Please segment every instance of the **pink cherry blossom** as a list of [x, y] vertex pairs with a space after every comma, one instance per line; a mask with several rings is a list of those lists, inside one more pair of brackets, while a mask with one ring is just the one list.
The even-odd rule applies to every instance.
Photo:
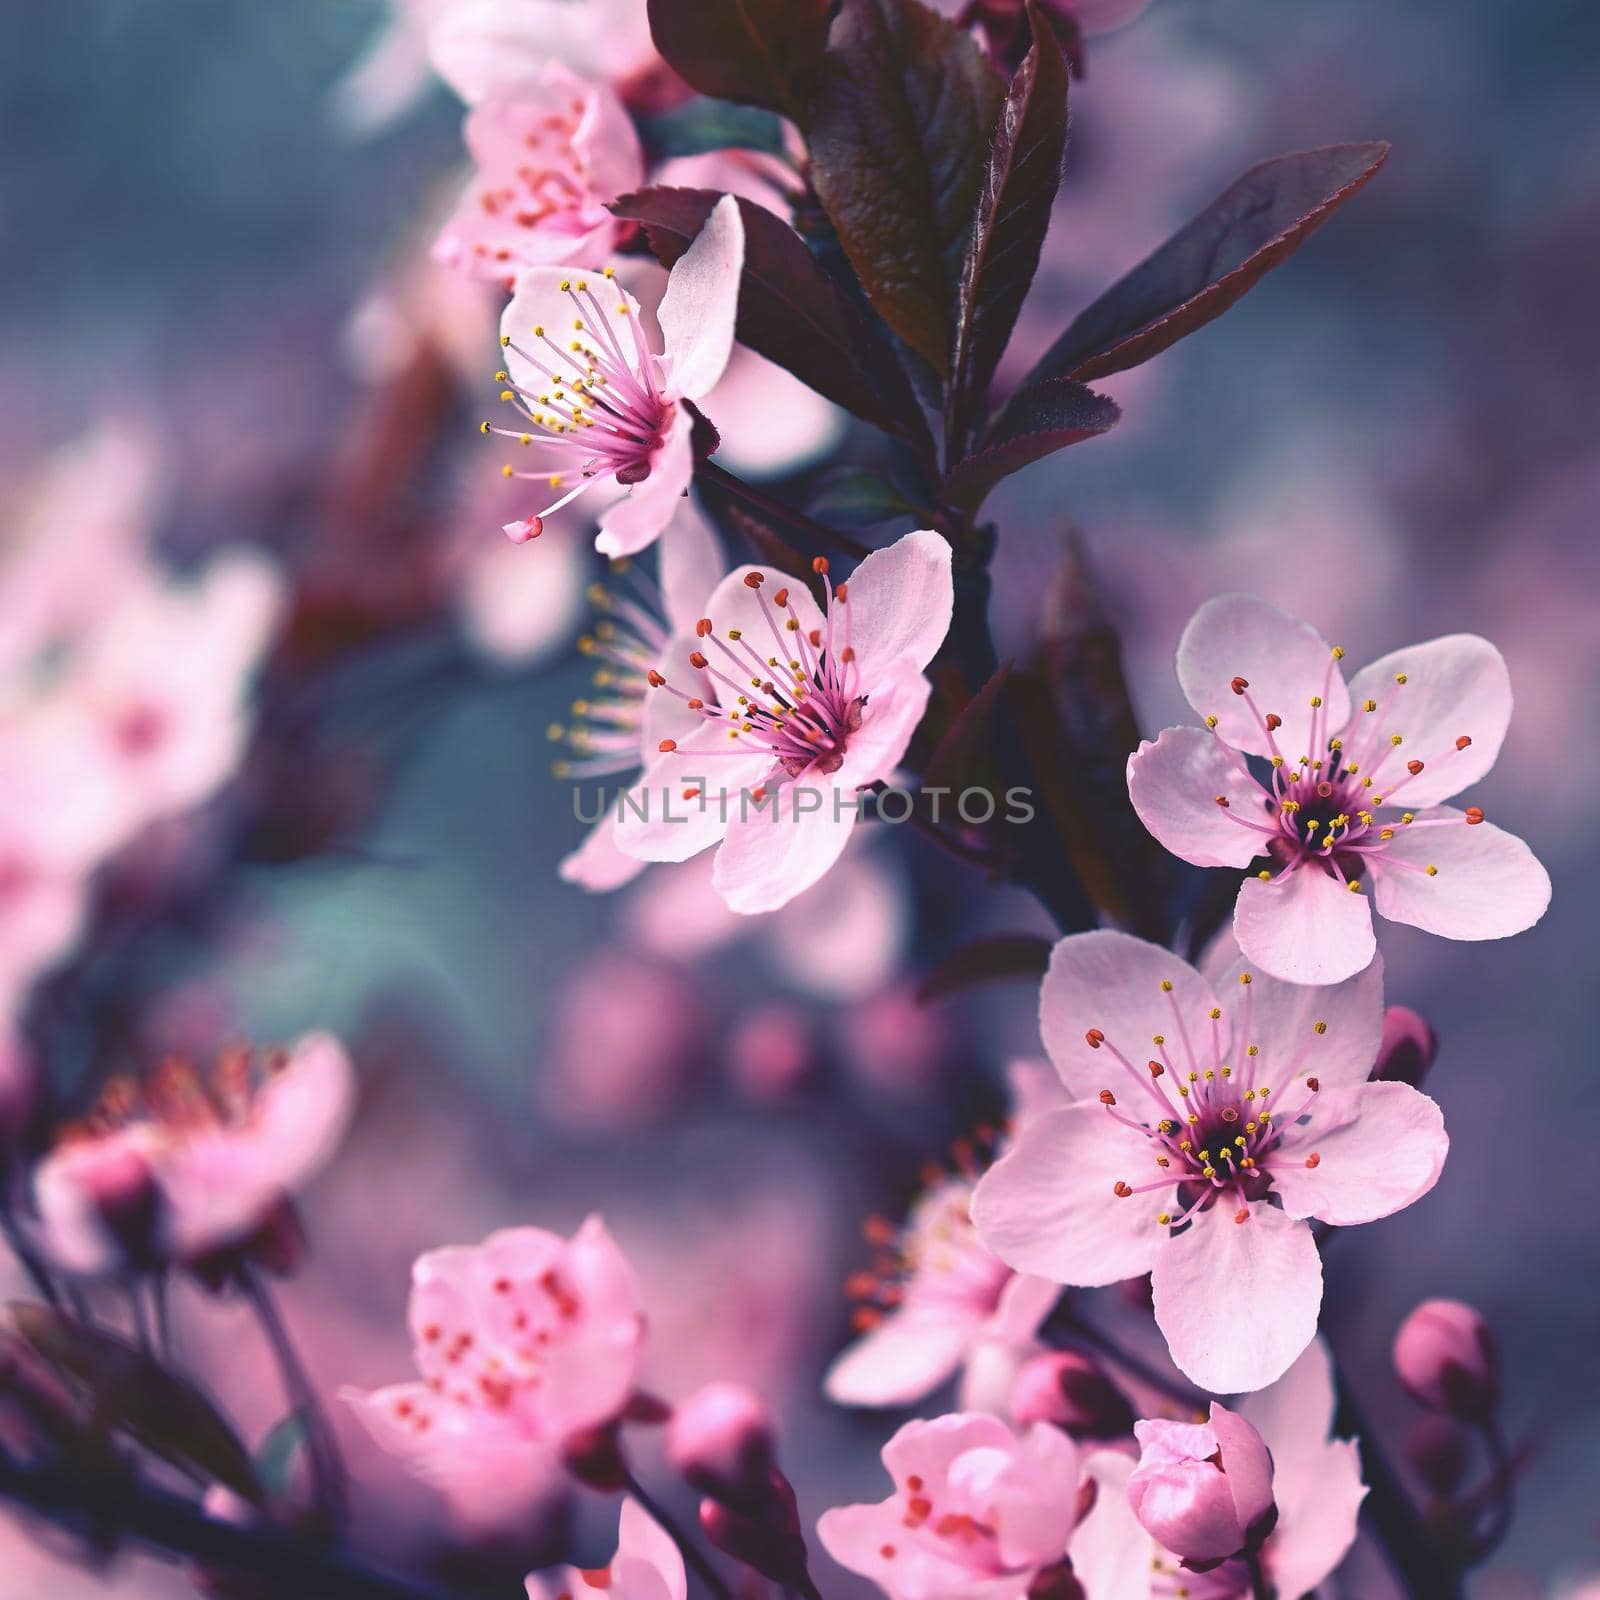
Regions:
[[[574, 705], [573, 722], [549, 730], [571, 753], [556, 766], [557, 776], [579, 781], [636, 773], [655, 755], [649, 678], [690, 648], [695, 623], [722, 575], [724, 560], [716, 537], [690, 500], [681, 502], [657, 546], [658, 584], [630, 567], [626, 589], [595, 587], [590, 593], [602, 615], [592, 634], [579, 638], [579, 649], [597, 662], [592, 694]], [[642, 872], [645, 863], [617, 847], [615, 812], [607, 808], [593, 825], [583, 844], [559, 864], [562, 879], [598, 893], [618, 888]], [[530, 573], [542, 557], [528, 553], [525, 559]]]
[[1382, 1036], [1382, 966], [1378, 961], [1343, 983], [1320, 988], [1282, 983], [1239, 958], [1213, 983], [1168, 951], [1117, 931], [1069, 935], [1055, 949], [1041, 992], [1041, 1029], [1047, 1052], [1073, 1102], [1025, 1124], [1013, 1149], [980, 1181], [973, 1208], [983, 1242], [1013, 1268], [1068, 1285], [1095, 1286], [1152, 1273], [1155, 1314], [1176, 1365], [1207, 1391], [1231, 1393], [1261, 1388], [1281, 1375], [1314, 1335], [1322, 1294], [1321, 1264], [1308, 1219], [1346, 1226], [1389, 1216], [1429, 1192], [1449, 1148], [1438, 1106], [1407, 1084], [1367, 1081]]
[[958, 1413], [905, 1424], [881, 1452], [895, 1488], [887, 1500], [830, 1509], [818, 1519], [818, 1538], [835, 1561], [869, 1579], [892, 1600], [1023, 1600], [1034, 1584], [1065, 1567], [1090, 1600], [1124, 1600], [1127, 1580], [1148, 1571], [1148, 1553], [1120, 1490], [1131, 1462], [1102, 1451], [1085, 1458], [1067, 1434], [1048, 1424], [1036, 1424], [1020, 1435], [993, 1416]]
[[413, 1267], [409, 1322], [420, 1379], [365, 1393], [348, 1389], [343, 1395], [380, 1445], [448, 1492], [462, 1476], [481, 1481], [486, 1463], [525, 1483], [554, 1477], [564, 1439], [615, 1418], [632, 1392], [643, 1350], [644, 1326], [633, 1271], [598, 1217], [590, 1217], [569, 1241], [542, 1229], [521, 1226], [492, 1234], [479, 1245], [436, 1249], [419, 1257]]
[[620, 809], [616, 841], [626, 853], [657, 862], [683, 860], [719, 842], [713, 885], [735, 911], [747, 913], [777, 909], [822, 877], [847, 845], [859, 810], [856, 790], [892, 775], [921, 719], [931, 692], [923, 671], [948, 632], [953, 600], [950, 547], [938, 534], [919, 530], [864, 558], [847, 584], [833, 585], [825, 559], [814, 563], [827, 595], [822, 609], [801, 580], [741, 566], [719, 584], [696, 627], [697, 646], [656, 674], [645, 726], [662, 753]]
[[1214, 1401], [1204, 1424], [1151, 1419], [1134, 1424], [1141, 1451], [1139, 1464], [1128, 1481], [1128, 1497], [1140, 1524], [1166, 1548], [1190, 1563], [1218, 1562], [1237, 1555], [1258, 1543], [1273, 1507], [1271, 1458], [1259, 1433], [1243, 1418]]
[[536, 468], [504, 467], [506, 476], [542, 482], [556, 495], [545, 507], [506, 530], [516, 542], [538, 536], [545, 519], [599, 485], [610, 502], [599, 513], [598, 550], [614, 557], [635, 553], [655, 541], [673, 517], [693, 475], [692, 404], [714, 389], [729, 361], [744, 250], [743, 225], [736, 201], [724, 196], [671, 272], [659, 312], [663, 351], [652, 352], [638, 301], [615, 281], [614, 271], [571, 274], [557, 267], [534, 267], [523, 274], [501, 321], [509, 384], [501, 394], [520, 414], [521, 426], [482, 428], [535, 451]]
[[464, 128], [465, 141], [476, 168], [475, 176], [434, 245], [434, 257], [473, 276], [513, 288], [517, 274], [526, 267], [571, 264], [602, 258], [614, 245], [620, 226], [606, 204], [643, 181], [643, 157], [631, 119], [610, 89], [581, 80], [554, 63], [517, 99], [489, 101], [469, 111]]
[[[1318, 1592], [1355, 1544], [1359, 1509], [1365, 1494], [1355, 1442], [1329, 1438], [1334, 1416], [1334, 1394], [1329, 1357], [1321, 1340], [1314, 1340], [1282, 1377], [1269, 1388], [1243, 1398], [1232, 1418], [1234, 1429], [1258, 1437], [1270, 1454], [1270, 1500], [1278, 1515], [1258, 1551], [1262, 1573], [1273, 1594], [1286, 1597]], [[1248, 1600], [1256, 1592], [1246, 1561], [1229, 1559], [1203, 1573], [1179, 1566], [1179, 1554], [1159, 1547], [1146, 1562], [1147, 1586], [1126, 1589], [1121, 1600], [1179, 1600]], [[1140, 1423], [1141, 1430], [1206, 1432], [1175, 1423]], [[1224, 1440], [1222, 1460], [1226, 1466], [1229, 1452]]]
[[[1479, 807], [1458, 810], [1441, 803], [1484, 776], [1495, 762], [1513, 704], [1505, 662], [1491, 644], [1473, 635], [1452, 635], [1394, 652], [1344, 681], [1341, 657], [1314, 629], [1249, 596], [1225, 596], [1205, 603], [1187, 626], [1178, 648], [1178, 680], [1207, 728], [1170, 728], [1135, 752], [1128, 765], [1129, 796], [1145, 825], [1169, 850], [1196, 864], [1239, 868], [1263, 858], [1270, 864], [1244, 881], [1233, 925], [1244, 954], [1267, 973], [1301, 984], [1334, 984], [1360, 971], [1374, 957], [1373, 911], [1447, 937], [1477, 941], [1511, 936], [1537, 923], [1551, 899], [1549, 876], [1522, 840], [1488, 823]], [[1256, 778], [1245, 757], [1271, 764], [1268, 778]]]
[[629, 1496], [622, 1501], [616, 1553], [611, 1562], [598, 1571], [568, 1567], [542, 1576], [530, 1574], [526, 1581], [528, 1600], [641, 1600], [687, 1600], [687, 1580], [683, 1556], [671, 1537], [648, 1515], [637, 1501]]
[[353, 1110], [356, 1086], [353, 1068], [337, 1039], [312, 1033], [288, 1051], [258, 1058], [246, 1049], [227, 1052], [207, 1079], [183, 1061], [169, 1061], [146, 1086], [113, 1079], [88, 1122], [70, 1131], [34, 1172], [34, 1193], [46, 1252], [63, 1270], [92, 1276], [114, 1271], [128, 1263], [197, 1262], [247, 1241], [326, 1164], [342, 1137]]

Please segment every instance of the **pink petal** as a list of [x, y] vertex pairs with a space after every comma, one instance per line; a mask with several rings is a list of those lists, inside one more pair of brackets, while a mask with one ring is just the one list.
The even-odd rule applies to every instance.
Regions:
[[1073, 1536], [1069, 1552], [1074, 1574], [1091, 1600], [1102, 1596], [1119, 1600], [1148, 1600], [1151, 1593], [1153, 1543], [1135, 1518], [1127, 1497], [1127, 1481], [1136, 1463], [1128, 1456], [1112, 1449], [1099, 1449], [1088, 1455], [1084, 1463], [1085, 1475], [1098, 1488], [1093, 1505]]
[[[832, 779], [837, 787], [848, 791], [890, 778], [901, 761], [925, 713], [932, 687], [914, 658], [904, 657], [878, 667], [873, 678], [866, 680], [868, 695], [860, 727], [850, 735], [843, 763]], [[808, 777], [800, 778], [801, 785], [814, 781]]]
[[[1404, 745], [1383, 758], [1384, 784], [1399, 788], [1402, 804], [1414, 810], [1439, 803], [1479, 780], [1493, 767], [1511, 718], [1512, 694], [1507, 666], [1499, 651], [1485, 638], [1459, 633], [1396, 651], [1354, 675], [1349, 690], [1356, 707], [1371, 697], [1379, 703], [1382, 735], [1402, 734]], [[1413, 778], [1397, 770], [1409, 759], [1422, 759], [1425, 769]], [[1347, 745], [1369, 719], [1357, 710]], [[1455, 742], [1465, 735], [1472, 743], [1459, 751]], [[1396, 683], [1397, 674], [1406, 677], [1403, 686]]]
[[785, 370], [737, 343], [722, 378], [706, 397], [703, 408], [714, 419], [721, 439], [717, 460], [742, 477], [758, 480], [784, 476], [814, 464], [835, 449], [848, 425], [844, 412]]
[[978, 1335], [983, 1319], [962, 1306], [942, 1313], [935, 1307], [917, 1303], [890, 1315], [876, 1328], [847, 1348], [830, 1366], [823, 1382], [828, 1398], [840, 1404], [868, 1406], [898, 1406], [918, 1401], [946, 1381], [955, 1371]]
[[1278, 1381], [1241, 1399], [1236, 1410], [1256, 1428], [1272, 1453], [1275, 1495], [1279, 1496], [1292, 1481], [1315, 1472], [1333, 1425], [1335, 1402], [1331, 1358], [1327, 1345], [1319, 1334]]
[[[889, 663], [908, 656], [920, 671], [932, 659], [947, 635], [953, 610], [953, 587], [950, 544], [938, 534], [927, 530], [908, 533], [889, 546], [869, 554], [849, 577], [846, 602], [852, 618], [852, 639], [864, 680], [868, 682]], [[836, 629], [843, 619], [836, 617]]]
[[[616, 813], [616, 843], [621, 851], [647, 861], [683, 861], [722, 839], [738, 816], [747, 791], [760, 784], [772, 765], [761, 753], [729, 756], [725, 732], [706, 723], [704, 731], [681, 743], [677, 750], [657, 756], [618, 803]], [[683, 798], [691, 791], [696, 791], [695, 798]]]
[[659, 579], [668, 623], [674, 633], [692, 633], [695, 622], [705, 613], [706, 604], [725, 572], [725, 563], [719, 539], [692, 500], [685, 499], [661, 536], [657, 554]]
[[[1109, 1086], [1120, 1095], [1126, 1087], [1137, 1106], [1137, 1091], [1107, 1050], [1090, 1047], [1085, 1034], [1094, 1028], [1138, 1067], [1143, 1068], [1154, 1035], [1171, 1036], [1177, 1043], [1187, 1027], [1190, 1037], [1210, 1042], [1208, 1012], [1218, 1004], [1212, 989], [1194, 969], [1166, 949], [1124, 933], [1104, 930], [1068, 936], [1056, 944], [1040, 993], [1040, 1029], [1045, 1047], [1064, 1084], [1075, 1098], [1086, 1100]], [[1225, 1051], [1228, 1041], [1225, 1023], [1222, 1041]]]
[[577, 539], [553, 538], [528, 551], [509, 541], [487, 540], [474, 551], [461, 577], [457, 595], [457, 611], [473, 644], [494, 663], [527, 666], [572, 642], [584, 612], [584, 591], [592, 559]]
[[[574, 281], [571, 269], [557, 266], [528, 267], [518, 278], [514, 294], [500, 316], [500, 335], [512, 342], [500, 355], [515, 385], [536, 395], [547, 392], [551, 378], [518, 352], [523, 349], [549, 369], [571, 376], [578, 374], [578, 367], [563, 368], [558, 354], [573, 337], [572, 324], [578, 313], [572, 297], [560, 285]], [[630, 318], [640, 317], [639, 302], [613, 280], [608, 288], [628, 305]], [[619, 340], [633, 370], [638, 370], [636, 349], [631, 339]], [[545, 336], [558, 347], [553, 352], [533, 330], [543, 327]]]
[[725, 195], [714, 207], [697, 237], [671, 270], [658, 315], [663, 334], [671, 394], [696, 401], [707, 394], [721, 377], [733, 347], [735, 321], [744, 256], [744, 230], [737, 200]]
[[1060, 1299], [1060, 1286], [1048, 1280], [1018, 1273], [1009, 1280], [1002, 1291], [996, 1309], [984, 1329], [985, 1337], [1020, 1347], [1029, 1343]]
[[1066, 1432], [1048, 1423], [1035, 1423], [1024, 1435], [1013, 1460], [992, 1480], [987, 1497], [997, 1516], [999, 1557], [1006, 1567], [1016, 1569], [1038, 1568], [1058, 1562], [1066, 1553], [1077, 1514], [1076, 1496], [1067, 1489], [1077, 1484], [1081, 1476], [1077, 1446]]
[[619, 1519], [619, 1532], [616, 1556], [618, 1565], [638, 1563], [653, 1570], [658, 1577], [662, 1593], [670, 1600], [686, 1600], [687, 1586], [685, 1566], [682, 1554], [672, 1539], [635, 1499], [628, 1497], [623, 1499]]
[[1368, 1491], [1363, 1482], [1358, 1449], [1354, 1442], [1334, 1441], [1322, 1445], [1313, 1472], [1275, 1477], [1275, 1497], [1280, 1517], [1268, 1544], [1268, 1563], [1272, 1581], [1281, 1595], [1312, 1594], [1341, 1564], [1357, 1539], [1359, 1509]]
[[1322, 1268], [1310, 1227], [1263, 1203], [1250, 1205], [1246, 1223], [1235, 1222], [1236, 1206], [1225, 1196], [1209, 1210], [1199, 1213], [1185, 1232], [1170, 1239], [1157, 1254], [1152, 1279], [1155, 1315], [1175, 1364], [1199, 1387], [1217, 1393], [1237, 1393], [1261, 1388], [1279, 1378], [1315, 1335], [1322, 1296]]
[[1124, 1198], [1115, 1195], [1115, 1184], [1144, 1176], [1150, 1158], [1144, 1140], [1116, 1122], [1096, 1100], [1045, 1114], [1023, 1127], [1013, 1148], [980, 1180], [973, 1201], [972, 1217], [985, 1246], [1014, 1269], [1062, 1284], [1090, 1287], [1113, 1283], [1148, 1272], [1162, 1242], [1155, 1201], [1136, 1195]]
[[621, 851], [616, 844], [614, 815], [608, 813], [592, 826], [581, 846], [562, 859], [558, 869], [561, 879], [591, 892], [609, 892], [628, 883], [644, 869], [645, 862]]
[[[1349, 695], [1328, 644], [1316, 630], [1263, 601], [1242, 594], [1214, 598], [1201, 606], [1186, 628], [1178, 645], [1177, 674], [1186, 697], [1201, 717], [1217, 716], [1217, 731], [1227, 743], [1257, 756], [1270, 754], [1268, 738], [1250, 703], [1263, 715], [1276, 714], [1284, 723], [1276, 732], [1277, 747], [1291, 762], [1311, 748], [1312, 697], [1326, 698], [1318, 726], [1337, 732], [1349, 719]], [[1231, 684], [1236, 677], [1247, 680], [1249, 701], [1233, 692]]]
[[[1177, 726], [1163, 731], [1154, 742], [1144, 741], [1128, 761], [1127, 778], [1130, 801], [1146, 828], [1164, 847], [1185, 860], [1206, 867], [1242, 867], [1264, 852], [1268, 836], [1241, 825], [1241, 820], [1265, 825], [1267, 819], [1262, 788], [1241, 769], [1241, 760], [1206, 730]], [[1218, 803], [1217, 795], [1229, 800], [1227, 810]]]
[[1273, 1463], [1253, 1425], [1239, 1414], [1213, 1402], [1210, 1411], [1210, 1423], [1220, 1451], [1228, 1488], [1236, 1509], [1239, 1526], [1248, 1530], [1269, 1510], [1273, 1502]]
[[[1450, 826], [1398, 828], [1386, 854], [1374, 859], [1374, 904], [1381, 915], [1445, 937], [1474, 941], [1509, 937], [1538, 923], [1551, 901], [1550, 876], [1523, 840], [1487, 822], [1470, 826], [1454, 808], [1439, 807], [1418, 816], [1418, 823], [1436, 818], [1451, 819]], [[1430, 864], [1439, 869], [1434, 877], [1421, 870]]]
[[1335, 984], [1355, 975], [1371, 963], [1376, 950], [1367, 893], [1352, 893], [1342, 881], [1310, 863], [1269, 882], [1247, 876], [1241, 888], [1234, 913], [1234, 931], [1244, 956], [1256, 967], [1287, 982], [1310, 985]]
[[650, 475], [601, 513], [595, 549], [614, 559], [639, 552], [657, 539], [677, 515], [693, 476], [692, 421], [680, 407], [668, 426], [660, 447], [652, 451]]
[[[1235, 1023], [1237, 1052], [1252, 1044], [1258, 1048], [1255, 1082], [1269, 1084], [1279, 1096], [1290, 1083], [1314, 1074], [1326, 1086], [1365, 1083], [1376, 1059], [1383, 1034], [1383, 962], [1378, 955], [1356, 976], [1327, 986], [1288, 983], [1258, 971], [1239, 954], [1217, 973], [1214, 982]], [[1247, 972], [1252, 978], [1247, 986], [1240, 981]]]
[[856, 821], [855, 796], [824, 781], [805, 781], [776, 789], [762, 808], [753, 808], [731, 820], [713, 871], [713, 886], [733, 910], [746, 914], [775, 910], [818, 881], [842, 854]]
[[[821, 610], [804, 581], [770, 567], [758, 567], [746, 564], [738, 567], [721, 579], [705, 604], [704, 615], [711, 619], [717, 636], [725, 640], [730, 632], [737, 629], [762, 657], [786, 648], [786, 610], [780, 612], [773, 597], [780, 590], [788, 590], [787, 608], [793, 610], [802, 632], [809, 633], [827, 626]], [[760, 574], [764, 582], [754, 588], [745, 582], [747, 577]], [[708, 659], [717, 660], [719, 652], [706, 649]], [[725, 656], [719, 664], [732, 675]]]
[[947, 1482], [952, 1467], [962, 1455], [978, 1450], [998, 1451], [1009, 1455], [1015, 1448], [1015, 1437], [1007, 1424], [992, 1416], [960, 1413], [910, 1422], [901, 1427], [882, 1448], [883, 1461], [896, 1485], [903, 1485], [910, 1476], [920, 1476], [925, 1484], [939, 1489]]
[[1286, 1133], [1283, 1148], [1265, 1163], [1288, 1216], [1315, 1217], [1334, 1225], [1358, 1224], [1390, 1215], [1420, 1198], [1435, 1186], [1449, 1145], [1441, 1111], [1432, 1099], [1402, 1082], [1382, 1082], [1323, 1091], [1309, 1108], [1310, 1122]]

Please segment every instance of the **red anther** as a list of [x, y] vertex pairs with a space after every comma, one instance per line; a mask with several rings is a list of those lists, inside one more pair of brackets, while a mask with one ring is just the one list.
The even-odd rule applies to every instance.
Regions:
[[688, 709], [698, 711], [704, 708], [705, 702], [698, 698], [691, 698], [686, 703]]
[[1484, 812], [1479, 808], [1475, 806], [1466, 808], [1465, 819], [1469, 825], [1481, 824], [1485, 819]]
[[1306, 1081], [1306, 1086], [1311, 1092], [1315, 1093], [1320, 1091], [1320, 1081], [1315, 1077], [1309, 1077]]
[[829, 562], [827, 558], [819, 556], [813, 559], [812, 566], [812, 571], [820, 576], [829, 572]]
[[1472, 740], [1470, 736], [1463, 735], [1458, 737], [1455, 742], [1455, 746], [1458, 751], [1463, 750], [1472, 744]]
[[869, 1300], [875, 1296], [879, 1287], [879, 1281], [871, 1272], [858, 1271], [848, 1276], [845, 1282], [845, 1293], [848, 1298], [858, 1300]]
[[758, 589], [764, 581], [764, 574], [757, 572], [747, 573], [743, 581], [746, 587], [753, 589]]
[[1231, 681], [1230, 686], [1235, 694], [1242, 696], [1249, 686], [1248, 680], [1241, 676], [1235, 676]]
[[1120, 1198], [1130, 1197], [1133, 1192], [1132, 1188], [1125, 1181], [1119, 1180], [1114, 1184], [1113, 1191], [1116, 1196]]
[[686, 802], [692, 801], [699, 798], [701, 790], [697, 787], [689, 787], [682, 791], [681, 798]]
[[1249, 1219], [1249, 1213], [1247, 1208], [1238, 1211], [1233, 1219], [1236, 1224], [1245, 1224]]
[[761, 804], [767, 796], [768, 791], [766, 785], [759, 785], [752, 792], [752, 797], [756, 804]]
[[1320, 1155], [1314, 1152], [1306, 1157], [1305, 1162], [1306, 1169], [1314, 1169], [1320, 1165]]
[[1085, 1035], [1086, 1043], [1092, 1048], [1098, 1049], [1103, 1042], [1105, 1037], [1102, 1031], [1097, 1028], [1090, 1028]]
[[711, 619], [703, 617], [696, 621], [695, 630], [697, 637], [703, 638], [709, 636], [713, 629], [713, 624]]
[[820, 647], [821, 641], [821, 629], [813, 629], [808, 632], [807, 638], [813, 647]]
[[658, 745], [658, 750], [662, 753], [667, 753], [676, 750], [677, 746], [676, 740], [668, 738], [660, 741]]
[[1226, 809], [1230, 809], [1230, 803], [1226, 795], [1219, 794], [1214, 797], [1215, 803], [1221, 808]]
[[833, 593], [835, 601], [841, 603], [846, 602], [848, 593], [848, 583], [841, 583], [835, 586]]
[[1424, 762], [1419, 759], [1412, 759], [1406, 763], [1408, 772], [1414, 776], [1421, 773], [1424, 769]]
[[691, 666], [699, 671], [706, 668], [708, 664], [706, 656], [698, 651], [693, 651], [688, 658]]
[[862, 1225], [863, 1236], [870, 1244], [887, 1245], [894, 1243], [898, 1236], [898, 1231], [888, 1219], [880, 1215], [873, 1215], [865, 1219]]
[[850, 1318], [850, 1326], [854, 1332], [866, 1332], [876, 1327], [882, 1320], [882, 1313], [875, 1308], [863, 1306], [853, 1311]]
[[650, 687], [660, 687], [665, 685], [666, 681], [663, 675], [654, 669], [649, 669], [646, 675], [648, 683]]
[[1158, 1078], [1162, 1076], [1165, 1070], [1162, 1063], [1151, 1059], [1147, 1064], [1152, 1078]]
[[1282, 718], [1273, 713], [1268, 713], [1265, 718], [1265, 722], [1268, 732], [1274, 731], [1282, 725]]
[[781, 609], [787, 606], [789, 597], [789, 591], [786, 586], [775, 591], [773, 598], [774, 604]]
[[1107, 1106], [1115, 1106], [1117, 1102], [1113, 1092], [1109, 1090], [1102, 1090], [1099, 1094], [1099, 1099], [1101, 1103]]
[[848, 646], [840, 652], [840, 659], [842, 663], [848, 663], [855, 660], [856, 654], [853, 648]]

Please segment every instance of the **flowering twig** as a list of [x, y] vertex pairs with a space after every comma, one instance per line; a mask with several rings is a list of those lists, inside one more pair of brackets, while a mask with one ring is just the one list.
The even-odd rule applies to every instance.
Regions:
[[694, 1570], [715, 1600], [734, 1600], [733, 1592], [698, 1545], [653, 1495], [644, 1487], [630, 1469], [626, 1485], [627, 1489], [678, 1547], [688, 1566]]
[[696, 467], [699, 478], [747, 504], [753, 509], [801, 534], [813, 543], [858, 558], [868, 555], [867, 548], [851, 537], [775, 499], [708, 459]]

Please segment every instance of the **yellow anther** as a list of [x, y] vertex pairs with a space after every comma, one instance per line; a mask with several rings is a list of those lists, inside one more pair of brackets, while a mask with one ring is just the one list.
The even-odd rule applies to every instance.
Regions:
[[1219, 1020], [1222, 1014], [1221, 1009], [1217, 1007], [1212, 1007], [1208, 1012], [1209, 1019], [1214, 1021]]
[[1210, 715], [1205, 718], [1205, 724], [1208, 729], [1214, 730], [1218, 724], [1218, 718], [1214, 715]]
[[1323, 703], [1323, 698], [1319, 695], [1315, 695], [1310, 698], [1310, 705], [1313, 709], [1317, 709], [1321, 707]]
[[1377, 708], [1377, 700], [1369, 698], [1363, 702], [1362, 710], [1368, 713], [1375, 712]]
[[1336, 645], [1332, 647], [1332, 657], [1336, 660], [1342, 660], [1345, 654], [1345, 652], [1342, 646]]
[[1404, 685], [1407, 681], [1407, 674], [1401, 673], [1395, 676], [1395, 682], [1399, 685]]
[[1160, 985], [1162, 992], [1169, 993], [1173, 991], [1173, 983], [1169, 980], [1162, 980]]
[[1403, 742], [1402, 734], [1396, 733], [1390, 736], [1390, 743], [1392, 747], [1399, 747]]
[[508, 348], [511, 341], [509, 335], [501, 335], [499, 341], [502, 348]]
[[1439, 873], [1437, 866], [1433, 864], [1428, 864], [1425, 869], [1426, 874], [1430, 876], [1435, 876]]
[[1253, 977], [1251, 973], [1247, 971], [1240, 973], [1238, 982], [1242, 985], [1247, 986], [1253, 981]]

